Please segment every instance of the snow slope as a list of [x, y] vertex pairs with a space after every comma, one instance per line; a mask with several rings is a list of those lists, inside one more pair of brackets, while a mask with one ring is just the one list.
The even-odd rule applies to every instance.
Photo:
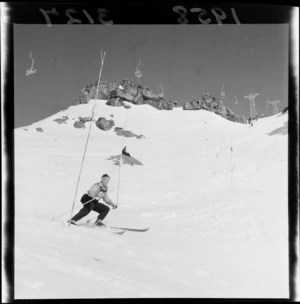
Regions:
[[[162, 297], [233, 298], [237, 297], [256, 298], [288, 298], [288, 262], [287, 131], [288, 113], [257, 120], [253, 127], [231, 122], [207, 111], [185, 111], [178, 109], [171, 111], [159, 111], [148, 105], [131, 105], [131, 109], [106, 106], [102, 99], [83, 105], [73, 106], [37, 123], [15, 130], [15, 299], [58, 298], [111, 298]], [[122, 127], [146, 138], [124, 138], [124, 144], [133, 157], [143, 164], [138, 166], [123, 165], [120, 172], [119, 207], [108, 214], [105, 222], [111, 225], [139, 227], [150, 226], [150, 231], [142, 233], [111, 234], [105, 230], [81, 228], [66, 225], [74, 198], [76, 185], [89, 128], [88, 122], [85, 129], [74, 129], [73, 122], [80, 116], [90, 116], [95, 102], [95, 119], [102, 117], [114, 120], [117, 127]], [[81, 205], [79, 201], [82, 194], [106, 172], [112, 177], [109, 187], [109, 195], [113, 201], [117, 201], [119, 167], [109, 158], [120, 153], [123, 139], [112, 130], [102, 131], [93, 124], [75, 203], [76, 213]], [[53, 120], [65, 116], [70, 117], [65, 124], [59, 124]], [[98, 215], [92, 211], [86, 218], [93, 219]], [[44, 132], [35, 131], [40, 126]]]

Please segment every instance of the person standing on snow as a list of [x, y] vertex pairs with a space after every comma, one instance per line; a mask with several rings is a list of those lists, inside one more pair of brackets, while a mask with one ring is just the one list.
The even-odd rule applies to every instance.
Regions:
[[[83, 195], [80, 202], [84, 205], [82, 209], [74, 216], [68, 222], [76, 225], [77, 220], [78, 221], [90, 213], [91, 209], [99, 214], [95, 222], [95, 225], [100, 226], [106, 226], [102, 222], [107, 215], [111, 209], [107, 206], [110, 205], [113, 209], [117, 208], [117, 204], [116, 206], [107, 195], [108, 188], [107, 186], [110, 180], [109, 175], [105, 174], [101, 176], [101, 181], [96, 183]], [[104, 199], [102, 200], [108, 205], [98, 202], [100, 199]]]
[[127, 152], [126, 147], [125, 145], [122, 151], [122, 154], [127, 156], [130, 157], [131, 157], [129, 153]]
[[250, 117], [248, 120], [249, 125], [252, 126], [253, 126], [253, 119]]

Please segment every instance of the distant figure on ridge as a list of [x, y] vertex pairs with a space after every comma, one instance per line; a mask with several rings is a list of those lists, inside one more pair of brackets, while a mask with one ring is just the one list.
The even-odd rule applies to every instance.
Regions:
[[[105, 174], [101, 176], [101, 181], [96, 183], [83, 195], [81, 199], [81, 203], [83, 204], [83, 208], [74, 216], [68, 222], [72, 224], [76, 225], [76, 222], [83, 218], [85, 216], [89, 214], [91, 210], [96, 211], [99, 215], [95, 222], [95, 226], [106, 226], [102, 222], [105, 217], [109, 213], [110, 209], [107, 205], [110, 205], [114, 209], [118, 207], [116, 206], [106, 194], [108, 190], [107, 185], [109, 183], [110, 179], [109, 175]], [[100, 203], [99, 201], [101, 197], [106, 204]]]
[[252, 118], [250, 117], [248, 120], [249, 125], [252, 126], [253, 126]]
[[261, 117], [262, 118], [264, 118], [264, 114], [262, 112]]
[[126, 151], [126, 147], [125, 145], [122, 151], [122, 154], [127, 156], [130, 157], [132, 156]]

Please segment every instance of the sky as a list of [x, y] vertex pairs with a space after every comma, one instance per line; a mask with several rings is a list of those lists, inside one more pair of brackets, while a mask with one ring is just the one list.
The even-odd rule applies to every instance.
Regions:
[[[101, 80], [118, 83], [125, 78], [136, 82], [135, 71], [141, 58], [139, 69], [142, 73], [141, 84], [150, 88], [155, 93], [161, 93], [160, 83], [163, 87], [166, 100], [177, 101], [179, 105], [198, 97], [207, 92], [220, 99], [223, 85], [225, 94], [224, 104], [238, 115], [250, 116], [250, 101], [243, 97], [255, 92], [260, 94], [255, 98], [257, 115], [271, 116], [274, 108], [266, 105], [266, 100], [280, 100], [279, 110], [288, 105], [288, 43], [289, 39], [288, 24], [214, 25], [69, 25], [18, 25], [14, 24], [14, 31], [15, 128], [25, 126], [50, 116], [72, 105], [84, 86], [95, 82], [98, 78], [101, 62], [101, 50], [106, 52]], [[34, 60], [35, 73], [25, 77], [26, 69], [31, 67], [30, 51]]]

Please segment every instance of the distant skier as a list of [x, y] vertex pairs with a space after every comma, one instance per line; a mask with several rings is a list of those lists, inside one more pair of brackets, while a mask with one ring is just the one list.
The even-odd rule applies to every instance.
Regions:
[[256, 113], [255, 118], [256, 122], [258, 118], [258, 113]]
[[127, 152], [126, 147], [125, 145], [122, 151], [122, 154], [127, 156], [130, 157], [132, 156]]
[[[90, 213], [91, 209], [96, 212], [100, 214], [99, 215], [95, 222], [95, 225], [100, 226], [106, 226], [102, 222], [107, 215], [111, 209], [107, 206], [110, 205], [113, 209], [117, 208], [117, 204], [116, 206], [107, 195], [108, 188], [107, 186], [110, 180], [109, 175], [105, 174], [101, 176], [101, 181], [96, 183], [88, 190], [86, 194], [83, 195], [80, 202], [84, 205], [82, 209], [74, 216], [68, 222], [76, 225], [77, 220], [78, 221]], [[104, 199], [102, 200], [108, 205], [98, 202], [100, 199]]]
[[264, 114], [262, 112], [261, 117], [262, 118], [264, 118]]

